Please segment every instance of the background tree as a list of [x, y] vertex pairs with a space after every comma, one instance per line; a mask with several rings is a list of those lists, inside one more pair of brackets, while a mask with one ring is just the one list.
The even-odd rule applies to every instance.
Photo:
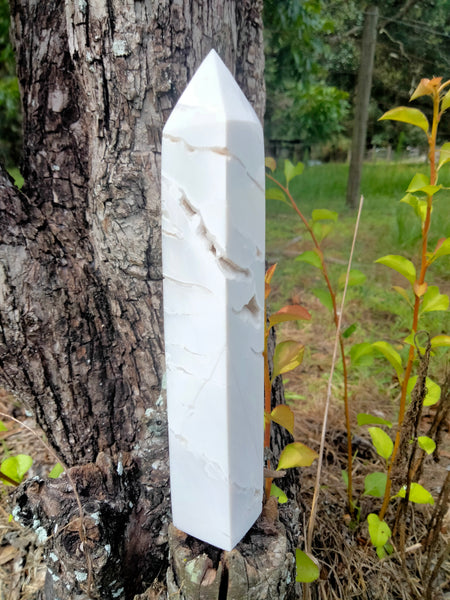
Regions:
[[[372, 3], [355, 0], [310, 0], [306, 2], [264, 0], [266, 62], [267, 108], [265, 120], [267, 143], [273, 155], [284, 145], [290, 154], [299, 146], [334, 145], [342, 150], [337, 155], [345, 159], [352, 130], [350, 106], [354, 99], [358, 69], [360, 64], [361, 41], [365, 13]], [[367, 137], [369, 145], [391, 145], [400, 150], [408, 144], [416, 146], [422, 141], [413, 128], [405, 132], [396, 122], [383, 127], [376, 121], [389, 107], [405, 104], [421, 78], [449, 72], [450, 58], [445, 50], [450, 34], [450, 0], [387, 0], [380, 5], [375, 58]], [[442, 129], [442, 137], [448, 136], [448, 129]]]
[[[264, 95], [261, 2], [253, 0], [161, 1], [77, 0], [37, 2], [29, 0], [11, 0], [11, 21], [22, 100], [24, 134], [23, 189], [19, 192], [2, 169], [0, 176], [0, 383], [15, 393], [33, 412], [52, 446], [70, 470], [71, 480], [29, 480], [16, 494], [15, 518], [36, 528], [41, 541], [47, 540], [47, 558], [51, 568], [46, 583], [45, 598], [85, 598], [89, 592], [101, 598], [132, 598], [158, 577], [163, 579], [167, 563], [167, 526], [170, 519], [161, 305], [160, 196], [160, 153], [162, 127], [180, 94], [208, 51], [214, 46], [229, 67], [261, 118], [264, 110]], [[81, 521], [73, 485], [77, 490], [85, 516]]]
[[326, 83], [328, 46], [325, 40], [327, 34], [334, 29], [333, 23], [327, 16], [321, 0], [310, 0], [306, 2], [300, 2], [293, 0], [264, 0], [264, 13], [266, 60], [265, 74], [267, 89], [267, 104], [265, 118], [265, 134], [270, 153], [276, 155], [283, 146], [287, 146], [290, 152], [296, 150], [308, 155], [311, 146], [328, 141], [344, 129], [346, 115], [348, 108], [347, 93]]
[[[418, 84], [421, 78], [448, 73], [450, 69], [450, 58], [448, 52], [444, 51], [450, 38], [450, 0], [387, 0], [378, 4], [379, 16], [377, 31], [377, 39], [368, 126], [368, 144], [383, 145], [389, 143], [395, 147], [407, 144], [416, 145], [423, 141], [412, 126], [406, 133], [397, 122], [384, 127], [376, 121], [389, 107], [407, 104], [411, 94]], [[356, 80], [360, 59], [360, 47], [365, 12], [372, 3], [353, 0], [324, 0], [322, 10], [334, 25], [334, 30], [325, 34], [324, 41], [330, 48], [326, 61], [328, 83], [353, 94], [356, 87]], [[446, 124], [440, 133], [444, 137], [449, 134]]]
[[364, 157], [366, 145], [367, 129], [375, 52], [377, 35], [378, 7], [372, 6], [366, 9], [360, 57], [360, 61], [355, 99], [350, 163], [346, 199], [346, 204], [351, 208], [355, 209], [359, 205], [360, 185]]

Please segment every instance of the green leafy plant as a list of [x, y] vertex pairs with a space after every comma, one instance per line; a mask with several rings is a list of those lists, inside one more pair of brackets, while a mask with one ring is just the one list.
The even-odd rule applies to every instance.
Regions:
[[[433, 205], [439, 198], [439, 192], [444, 188], [438, 181], [439, 170], [450, 161], [450, 143], [443, 144], [436, 162], [438, 125], [443, 115], [450, 107], [450, 80], [442, 84], [442, 78], [422, 79], [410, 100], [429, 95], [432, 101], [432, 115], [431, 124], [423, 111], [409, 107], [394, 108], [383, 115], [380, 120], [391, 120], [404, 122], [419, 128], [426, 134], [429, 151], [429, 174], [419, 173], [414, 175], [401, 202], [410, 206], [419, 222], [421, 231], [421, 250], [417, 263], [403, 256], [390, 254], [379, 258], [376, 262], [393, 270], [406, 280], [406, 286], [394, 286], [395, 291], [405, 300], [412, 313], [410, 333], [403, 342], [407, 349], [406, 361], [390, 342], [379, 341], [359, 349], [360, 355], [374, 352], [384, 357], [394, 369], [401, 390], [396, 433], [393, 441], [386, 431], [380, 427], [369, 427], [369, 433], [377, 453], [386, 461], [386, 473], [371, 473], [366, 478], [364, 493], [384, 498], [379, 515], [369, 514], [368, 521], [370, 538], [379, 556], [384, 556], [390, 530], [384, 519], [390, 502], [395, 497], [421, 504], [433, 504], [434, 500], [430, 493], [413, 479], [417, 471], [413, 460], [406, 461], [399, 456], [404, 452], [404, 440], [412, 435], [411, 443], [425, 454], [432, 454], [436, 447], [434, 440], [427, 436], [418, 436], [407, 417], [413, 389], [417, 389], [416, 421], [422, 407], [438, 403], [441, 391], [439, 385], [423, 373], [419, 376], [412, 374], [418, 359], [420, 364], [425, 362], [426, 349], [418, 346], [418, 332], [424, 314], [435, 311], [447, 311], [449, 304], [449, 296], [440, 292], [438, 286], [429, 284], [426, 279], [429, 268], [435, 261], [450, 254], [450, 238], [441, 238], [433, 249], [429, 247], [430, 230]], [[390, 428], [391, 424], [370, 415], [358, 415], [358, 425], [379, 425]], [[438, 335], [429, 340], [429, 350], [450, 345], [450, 336]], [[392, 496], [393, 472], [402, 461], [407, 463], [402, 472], [396, 474], [395, 480], [403, 479], [400, 489]]]
[[[324, 451], [327, 417], [331, 395], [331, 387], [338, 348], [340, 346], [342, 355], [345, 384], [345, 402], [349, 440], [350, 455], [349, 459], [350, 465], [352, 461], [347, 389], [347, 375], [343, 341], [343, 337], [349, 337], [355, 328], [354, 324], [341, 333], [341, 322], [346, 290], [349, 285], [357, 285], [365, 280], [365, 276], [357, 271], [351, 271], [351, 265], [362, 205], [362, 198], [356, 222], [353, 241], [347, 271], [339, 279], [339, 284], [343, 289], [342, 301], [339, 312], [337, 306], [336, 295], [329, 278], [320, 243], [331, 230], [330, 226], [320, 221], [336, 221], [338, 213], [325, 209], [314, 209], [312, 217], [312, 224], [308, 223], [296, 205], [287, 187], [291, 179], [302, 172], [304, 166], [300, 163], [294, 166], [290, 161], [285, 161], [285, 175], [287, 183], [286, 189], [277, 182], [280, 189], [273, 188], [267, 192], [275, 199], [286, 201], [284, 194], [288, 195], [294, 208], [301, 218], [310, 233], [315, 246], [314, 250], [302, 254], [298, 259], [305, 261], [322, 270], [329, 292], [323, 290], [322, 303], [329, 307], [333, 314], [336, 327], [335, 345], [328, 387], [326, 404], [319, 456], [301, 443], [288, 444], [281, 455], [278, 468], [285, 468], [293, 466], [304, 466], [311, 464], [315, 457], [319, 457], [318, 463], [316, 481], [308, 530], [308, 535], [305, 541], [305, 551], [298, 549], [296, 554], [297, 574], [296, 578], [298, 582], [309, 583], [319, 577], [319, 569], [310, 552], [312, 536], [315, 519], [322, 461]], [[345, 471], [345, 481], [350, 492], [349, 497], [350, 510], [357, 509], [351, 498], [351, 469], [349, 469], [350, 477]], [[272, 171], [276, 166], [274, 159], [267, 159], [266, 164]], [[277, 488], [275, 494], [279, 497]]]
[[[16, 455], [6, 456], [2, 461], [0, 465], [0, 481], [7, 486], [19, 486], [26, 474], [33, 464], [33, 458], [29, 455], [20, 453]], [[10, 419], [32, 433], [43, 445], [48, 450], [50, 449], [47, 445], [33, 430], [23, 423], [8, 415], [1, 413], [1, 416]], [[58, 461], [48, 474], [48, 477], [56, 479], [63, 473], [65, 469], [61, 463]], [[0, 421], [0, 432], [7, 432], [8, 428], [3, 421]]]
[[[300, 343], [293, 340], [286, 340], [277, 344], [274, 351], [272, 373], [270, 369], [268, 347], [268, 340], [272, 327], [282, 322], [302, 320], [308, 320], [312, 317], [304, 307], [297, 304], [285, 306], [267, 318], [267, 300], [271, 291], [271, 281], [276, 269], [276, 264], [268, 268], [265, 279], [265, 297], [266, 301], [265, 316], [264, 374], [265, 384], [265, 448], [270, 448], [270, 431], [271, 423], [275, 423], [283, 427], [293, 436], [294, 432], [294, 414], [289, 406], [282, 404], [271, 410], [271, 400], [272, 384], [277, 376], [291, 371], [296, 368], [302, 363], [304, 354], [304, 346]], [[289, 500], [283, 490], [273, 483], [273, 476], [278, 474], [282, 475], [285, 469], [310, 466], [318, 456], [316, 452], [301, 442], [293, 442], [286, 445], [281, 452], [275, 472], [271, 471], [269, 461], [267, 467], [265, 493], [266, 499], [273, 495], [281, 505]], [[319, 570], [314, 560], [301, 550], [297, 549], [296, 556], [297, 582], [312, 582], [319, 576]]]
[[[313, 249], [304, 251], [294, 260], [309, 264], [321, 271], [326, 288], [314, 289], [313, 293], [326, 308], [331, 312], [334, 324], [337, 330], [339, 329], [339, 314], [337, 300], [337, 290], [332, 284], [324, 254], [322, 243], [333, 230], [333, 224], [338, 220], [338, 212], [326, 209], [314, 209], [309, 221], [300, 209], [289, 189], [290, 182], [297, 176], [302, 174], [305, 166], [301, 163], [293, 164], [287, 159], [284, 163], [284, 170], [285, 184], [280, 183], [273, 175], [277, 165], [275, 159], [268, 157], [266, 161], [266, 166], [271, 172], [266, 172], [267, 178], [277, 186], [266, 190], [266, 198], [278, 200], [292, 207], [302, 222], [310, 237], [313, 245]], [[352, 439], [348, 390], [348, 376], [347, 359], [345, 354], [344, 339], [350, 336], [357, 327], [354, 323], [344, 331], [338, 331], [338, 338], [342, 364], [343, 382], [343, 396], [347, 436], [347, 450], [348, 470], [347, 483], [349, 510], [353, 514], [356, 508], [353, 501], [352, 466]], [[348, 274], [347, 285], [353, 286], [362, 285], [365, 280], [365, 274], [355, 269]], [[342, 273], [338, 281], [338, 288], [342, 289], [346, 279], [346, 274]]]
[[[297, 304], [284, 306], [276, 312], [267, 317], [267, 300], [271, 291], [271, 281], [276, 269], [276, 263], [267, 270], [265, 278], [265, 325], [264, 364], [265, 421], [264, 445], [267, 450], [270, 446], [270, 428], [272, 422], [282, 426], [294, 436], [294, 414], [290, 407], [283, 404], [271, 409], [271, 400], [272, 384], [277, 376], [291, 371], [299, 366], [303, 362], [304, 346], [300, 343], [290, 339], [277, 344], [274, 351], [272, 372], [270, 371], [268, 345], [270, 330], [277, 324], [288, 321], [309, 320], [312, 315], [302, 306]], [[310, 448], [299, 442], [294, 442], [285, 446], [279, 458], [277, 471], [289, 468], [310, 466], [318, 455]], [[273, 477], [267, 475], [265, 488], [266, 498], [275, 495], [282, 504], [287, 499], [283, 491], [273, 484]], [[270, 472], [271, 466], [269, 462], [266, 466]]]
[[[8, 456], [3, 459], [0, 465], [0, 481], [7, 486], [18, 486], [33, 463], [33, 460], [31, 456], [23, 454], [16, 454], [18, 455]], [[0, 432], [8, 431], [7, 426], [0, 420]]]
[[[0, 411], [0, 417], [10, 420], [17, 424], [32, 434], [56, 461], [56, 463], [48, 475], [48, 477], [56, 479], [64, 472], [70, 485], [76, 500], [79, 514], [78, 525], [78, 532], [82, 543], [81, 548], [86, 558], [87, 570], [88, 593], [89, 597], [92, 579], [92, 561], [86, 535], [85, 516], [81, 500], [75, 481], [72, 476], [70, 471], [59, 458], [55, 452], [44, 440], [39, 434], [26, 424], [12, 416]], [[27, 455], [18, 455], [13, 457], [10, 457], [3, 461], [0, 471], [0, 480], [7, 485], [18, 486], [22, 480], [32, 463], [32, 458]], [[0, 432], [8, 429], [1, 420], [0, 423]], [[13, 518], [11, 514], [9, 518]]]
[[[433, 115], [430, 122], [423, 112], [413, 108], [401, 107], [388, 112], [381, 118], [409, 123], [425, 133], [428, 141], [430, 169], [428, 174], [418, 173], [413, 176], [400, 203], [410, 206], [420, 229], [420, 252], [418, 260], [392, 253], [379, 258], [376, 262], [393, 270], [407, 285], [393, 285], [393, 289], [406, 305], [401, 318], [405, 319], [410, 311], [409, 335], [399, 343], [382, 340], [372, 343], [368, 341], [352, 346], [349, 353], [353, 365], [370, 365], [378, 356], [390, 363], [401, 391], [396, 429], [388, 419], [366, 413], [357, 415], [358, 426], [366, 427], [376, 451], [386, 468], [366, 475], [363, 495], [381, 499], [380, 513], [370, 512], [367, 522], [370, 539], [380, 559], [392, 553], [394, 547], [390, 544], [391, 528], [385, 518], [389, 503], [396, 498], [400, 503], [393, 529], [394, 535], [400, 535], [400, 552], [404, 550], [405, 513], [408, 502], [419, 504], [434, 504], [433, 496], [418, 481], [424, 457], [436, 451], [435, 431], [424, 436], [418, 433], [422, 406], [431, 406], [439, 401], [441, 390], [439, 385], [428, 376], [429, 357], [438, 350], [450, 346], [450, 336], [442, 332], [429, 338], [423, 344], [420, 329], [426, 326], [427, 314], [448, 310], [450, 298], [437, 287], [426, 282], [429, 267], [450, 254], [450, 238], [441, 237], [432, 247], [430, 241], [430, 230], [433, 207], [444, 187], [438, 180], [439, 171], [450, 161], [450, 143], [444, 143], [438, 154], [436, 145], [438, 126], [442, 116], [450, 107], [450, 81], [443, 83], [441, 78], [423, 80], [411, 98], [430, 95], [433, 105]], [[289, 188], [290, 181], [303, 172], [303, 165], [284, 161], [284, 184], [275, 178], [276, 162], [270, 158], [265, 161], [268, 168], [267, 178], [276, 185], [267, 190], [267, 197], [287, 204], [297, 213], [310, 236], [313, 247], [300, 254], [296, 260], [308, 264], [321, 271], [327, 289], [312, 290], [325, 307], [330, 310], [337, 329], [343, 364], [344, 401], [348, 443], [348, 470], [342, 473], [348, 490], [348, 502], [352, 515], [359, 519], [359, 510], [352, 493], [352, 454], [348, 396], [348, 374], [344, 349], [344, 340], [352, 335], [355, 328], [354, 323], [341, 332], [336, 298], [345, 278], [343, 273], [336, 286], [332, 285], [323, 251], [322, 242], [330, 233], [338, 217], [337, 212], [326, 209], [314, 209], [308, 221], [295, 201]], [[347, 274], [347, 285], [364, 285], [365, 276], [355, 269]], [[307, 568], [301, 581], [310, 581]], [[307, 551], [301, 559], [312, 559]], [[402, 517], [404, 526], [398, 525]], [[391, 310], [397, 315], [397, 308]]]

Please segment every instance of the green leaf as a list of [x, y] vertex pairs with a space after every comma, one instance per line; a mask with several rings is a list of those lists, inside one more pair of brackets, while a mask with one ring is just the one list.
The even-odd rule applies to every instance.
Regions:
[[388, 555], [389, 555], [393, 554], [394, 550], [394, 548], [392, 544], [390, 543], [386, 543], [384, 547], [384, 548]]
[[318, 579], [320, 574], [319, 568], [315, 561], [311, 558], [304, 552], [299, 549], [296, 549], [296, 582], [308, 583], [312, 582]]
[[387, 472], [375, 472], [369, 474], [365, 477], [364, 484], [365, 488], [364, 491], [364, 495], [374, 496], [375, 497], [380, 498], [384, 497], [386, 487], [387, 479]]
[[269, 329], [275, 325], [283, 322], [299, 320], [310, 320], [311, 316], [309, 312], [303, 307], [299, 305], [288, 305], [290, 306], [285, 306], [275, 313], [270, 316], [269, 321]]
[[294, 166], [290, 160], [286, 159], [284, 166], [284, 172], [286, 179], [287, 185], [295, 177], [303, 173], [304, 168], [304, 164], [300, 162]]
[[[286, 390], [284, 395], [286, 400], [304, 400], [306, 399], [304, 395], [288, 391], [287, 392]], [[288, 380], [284, 380], [285, 385], [286, 384]]]
[[8, 431], [8, 429], [4, 423], [0, 420], [0, 432], [3, 431]]
[[276, 160], [272, 157], [266, 157], [265, 160], [265, 166], [268, 168], [273, 172], [276, 170]]
[[[410, 486], [409, 497], [409, 501], [420, 504], [427, 504], [434, 505], [434, 500], [431, 494], [424, 487], [417, 483], [413, 482]], [[406, 498], [406, 486], [403, 486], [398, 493], [397, 496], [402, 498]]]
[[417, 347], [422, 354], [426, 351], [426, 348], [417, 343], [416, 335], [413, 331], [402, 341], [406, 344], [414, 346], [415, 349], [417, 344]]
[[275, 496], [280, 504], [284, 504], [284, 503], [288, 502], [288, 498], [284, 492], [283, 490], [282, 490], [274, 484], [272, 483], [270, 492], [270, 496]]
[[56, 479], [64, 472], [64, 470], [63, 466], [59, 463], [57, 463], [51, 470], [49, 474], [48, 475], [49, 478]]
[[318, 458], [318, 454], [307, 446], [299, 442], [295, 442], [285, 446], [280, 456], [277, 470], [296, 467], [306, 467], [311, 465], [316, 458]]
[[371, 540], [372, 544], [376, 547], [383, 547], [388, 541], [391, 536], [391, 531], [389, 527], [385, 521], [381, 521], [377, 515], [373, 513], [370, 513], [367, 518], [369, 533]]
[[418, 444], [420, 448], [430, 455], [431, 454], [435, 451], [436, 447], [436, 445], [435, 441], [427, 436], [419, 436], [418, 439]]
[[[426, 378], [426, 394], [424, 399], [423, 406], [428, 407], [433, 405], [437, 403], [440, 399], [441, 394], [441, 390], [440, 386], [427, 376]], [[410, 398], [413, 389], [417, 382], [418, 376], [413, 376], [408, 380], [407, 389], [407, 393]]]
[[448, 335], [437, 335], [432, 338], [430, 343], [432, 348], [441, 347], [450, 347], [450, 336]]
[[448, 90], [442, 100], [441, 107], [441, 111], [443, 112], [449, 108], [450, 106], [450, 90]]
[[357, 416], [357, 422], [358, 426], [371, 425], [385, 425], [391, 428], [392, 426], [392, 422], [388, 420], [366, 413], [359, 413]]
[[376, 547], [376, 553], [380, 560], [386, 557], [387, 553], [384, 546], [378, 546], [380, 547]]
[[377, 263], [383, 264], [393, 269], [405, 277], [412, 285], [416, 279], [416, 270], [414, 264], [409, 260], [401, 256], [395, 255], [388, 255], [374, 261]]
[[417, 173], [413, 178], [410, 183], [407, 189], [407, 192], [421, 192], [429, 196], [436, 194], [444, 186], [440, 185], [430, 185], [430, 181], [429, 177], [421, 173]]
[[422, 223], [425, 221], [427, 212], [427, 200], [421, 200], [412, 194], [408, 193], [399, 201], [408, 204], [413, 208], [415, 213], [420, 219]]
[[408, 294], [407, 290], [399, 286], [392, 286], [394, 290], [402, 296], [407, 302], [412, 308], [413, 306], [413, 304]]
[[399, 381], [401, 381], [403, 377], [403, 367], [401, 358], [399, 353], [388, 342], [382, 341], [372, 343], [372, 347], [381, 352], [394, 368], [397, 374]]
[[[447, 142], [442, 145], [440, 152], [440, 156], [438, 165], [437, 169], [439, 170], [443, 165], [450, 161], [450, 142]], [[449, 94], [448, 92], [447, 95]]]
[[267, 188], [266, 191], [266, 199], [271, 200], [278, 200], [290, 206], [290, 204], [287, 199], [284, 193], [280, 188], [273, 187], [271, 188]]
[[332, 299], [328, 290], [322, 289], [317, 289], [315, 288], [311, 290], [315, 297], [320, 301], [322, 305], [326, 308], [327, 308], [332, 314], [334, 309]]
[[449, 306], [449, 297], [445, 294], [440, 294], [438, 286], [428, 286], [427, 290], [423, 297], [420, 312], [423, 313], [435, 311], [446, 311]]
[[377, 427], [369, 427], [368, 430], [371, 437], [376, 450], [379, 455], [386, 460], [388, 460], [392, 453], [394, 445], [391, 439], [388, 434], [381, 429]]
[[444, 187], [440, 184], [438, 185], [429, 185], [424, 187], [420, 190], [417, 190], [422, 192], [428, 196], [433, 196]]
[[302, 362], [304, 354], [304, 347], [301, 343], [291, 340], [287, 340], [276, 345], [273, 360], [274, 363], [272, 376], [272, 380], [278, 375], [289, 372], [299, 366]]
[[428, 120], [424, 113], [419, 110], [414, 108], [406, 107], [401, 106], [390, 110], [385, 113], [379, 120], [394, 120], [404, 122], [419, 127], [427, 133], [429, 128]]
[[286, 405], [277, 405], [272, 411], [270, 415], [271, 420], [276, 423], [282, 426], [286, 429], [294, 436], [294, 414], [292, 410]]
[[332, 232], [334, 227], [334, 223], [317, 221], [312, 223], [311, 228], [317, 241], [319, 244]]
[[342, 337], [345, 339], [349, 338], [356, 330], [358, 326], [355, 322], [354, 324], [351, 325], [342, 332]]
[[367, 366], [373, 364], [373, 351], [372, 344], [367, 342], [355, 344], [350, 348], [350, 355], [351, 361], [353, 366]]
[[[365, 284], [366, 279], [366, 275], [360, 271], [356, 269], [351, 269], [349, 275], [348, 286], [357, 286]], [[339, 278], [338, 283], [339, 287], [342, 288], [344, 287], [346, 278], [346, 273], [342, 273]]]
[[349, 480], [348, 474], [347, 470], [341, 470], [341, 475], [345, 485], [348, 490]]
[[447, 238], [442, 241], [437, 249], [433, 254], [433, 259], [435, 259], [450, 254], [450, 238]]
[[[24, 476], [31, 466], [33, 462], [31, 456], [23, 454], [20, 454], [6, 458], [2, 463], [0, 469], [3, 473], [11, 479], [19, 483], [21, 482]], [[11, 485], [10, 483], [5, 485]]]
[[331, 220], [335, 222], [336, 222], [338, 218], [338, 214], [337, 212], [326, 209], [314, 209], [312, 212], [312, 218], [313, 222], [315, 222], [321, 220]]
[[315, 251], [306, 251], [301, 254], [297, 256], [295, 260], [301, 262], [305, 262], [311, 265], [320, 269], [322, 269], [322, 265], [320, 259], [318, 255]]
[[407, 188], [407, 192], [413, 192], [420, 191], [424, 187], [429, 186], [430, 182], [429, 176], [421, 173], [416, 173]]

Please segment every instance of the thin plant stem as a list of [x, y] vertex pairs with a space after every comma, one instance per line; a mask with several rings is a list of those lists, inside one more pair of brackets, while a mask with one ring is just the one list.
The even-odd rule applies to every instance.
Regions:
[[352, 516], [354, 515], [353, 490], [352, 473], [353, 467], [352, 436], [350, 420], [350, 412], [348, 394], [348, 374], [343, 337], [340, 331], [339, 320], [339, 315], [337, 307], [336, 296], [330, 280], [327, 267], [322, 250], [312, 228], [303, 214], [297, 205], [287, 186], [284, 186], [268, 173], [266, 173], [267, 178], [275, 183], [287, 196], [294, 210], [300, 218], [305, 226], [312, 240], [321, 263], [321, 268], [332, 302], [334, 323], [339, 335], [339, 343], [342, 362], [344, 387], [343, 399], [347, 437], [347, 455], [348, 477], [348, 484], [347, 488], [349, 511]]
[[[268, 347], [268, 339], [270, 331], [267, 325], [267, 302], [265, 302], [264, 318], [265, 330], [263, 358], [264, 362], [264, 408], [265, 414], [269, 415], [271, 412], [271, 393], [272, 387], [269, 370]], [[264, 430], [264, 448], [266, 449], [270, 448], [270, 442], [271, 422], [267, 417]], [[272, 478], [266, 476], [265, 483], [265, 492], [266, 500], [269, 500], [272, 482]], [[270, 460], [267, 463], [267, 468], [271, 469]]]
[[0, 480], [2, 480], [7, 483], [15, 487], [18, 487], [20, 484], [15, 480], [11, 478], [0, 470]]
[[[399, 448], [401, 436], [401, 431], [405, 415], [408, 383], [411, 376], [415, 355], [415, 349], [412, 343], [409, 348], [408, 357], [401, 388], [401, 394], [399, 406], [398, 423], [393, 449], [388, 467], [386, 487], [382, 505], [379, 515], [379, 519], [383, 520], [389, 504], [391, 494], [392, 484], [391, 474]], [[411, 330], [413, 334], [417, 333], [419, 318], [419, 313], [422, 294], [421, 290], [423, 286], [429, 264], [427, 256], [428, 242], [428, 236], [430, 228], [433, 197], [432, 195], [427, 195], [427, 209], [425, 219], [422, 228], [421, 261], [419, 276], [414, 287], [414, 293], [415, 297]], [[433, 119], [431, 132], [428, 136], [430, 171], [430, 185], [436, 185], [437, 177], [437, 173], [435, 160], [436, 146], [437, 128], [439, 120], [439, 93], [437, 90], [433, 97]]]
[[311, 552], [312, 538], [315, 524], [320, 486], [321, 475], [325, 444], [325, 438], [327, 430], [327, 425], [332, 389], [332, 383], [337, 356], [340, 335], [339, 334], [342, 321], [343, 313], [353, 257], [363, 204], [363, 196], [361, 196], [357, 216], [349, 259], [347, 269], [346, 276], [340, 309], [338, 316], [338, 322], [336, 332], [330, 372], [327, 389], [327, 393], [322, 426], [321, 438], [313, 498], [312, 501], [306, 541], [306, 552]]

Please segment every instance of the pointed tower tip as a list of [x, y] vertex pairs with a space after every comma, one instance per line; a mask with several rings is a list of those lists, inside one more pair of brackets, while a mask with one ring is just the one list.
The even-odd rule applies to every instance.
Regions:
[[216, 51], [215, 49], [211, 49], [205, 58], [209, 58], [207, 57], [212, 56], [219, 58], [221, 60], [222, 60], [219, 55]]
[[217, 52], [213, 48], [201, 63], [179, 100], [166, 125], [165, 132], [172, 128], [178, 111], [183, 112], [183, 118], [187, 119], [186, 111], [194, 111], [197, 117], [200, 111], [204, 114], [203, 121], [206, 115], [215, 122], [222, 122], [230, 120], [241, 121], [259, 122], [257, 116], [229, 70]]

